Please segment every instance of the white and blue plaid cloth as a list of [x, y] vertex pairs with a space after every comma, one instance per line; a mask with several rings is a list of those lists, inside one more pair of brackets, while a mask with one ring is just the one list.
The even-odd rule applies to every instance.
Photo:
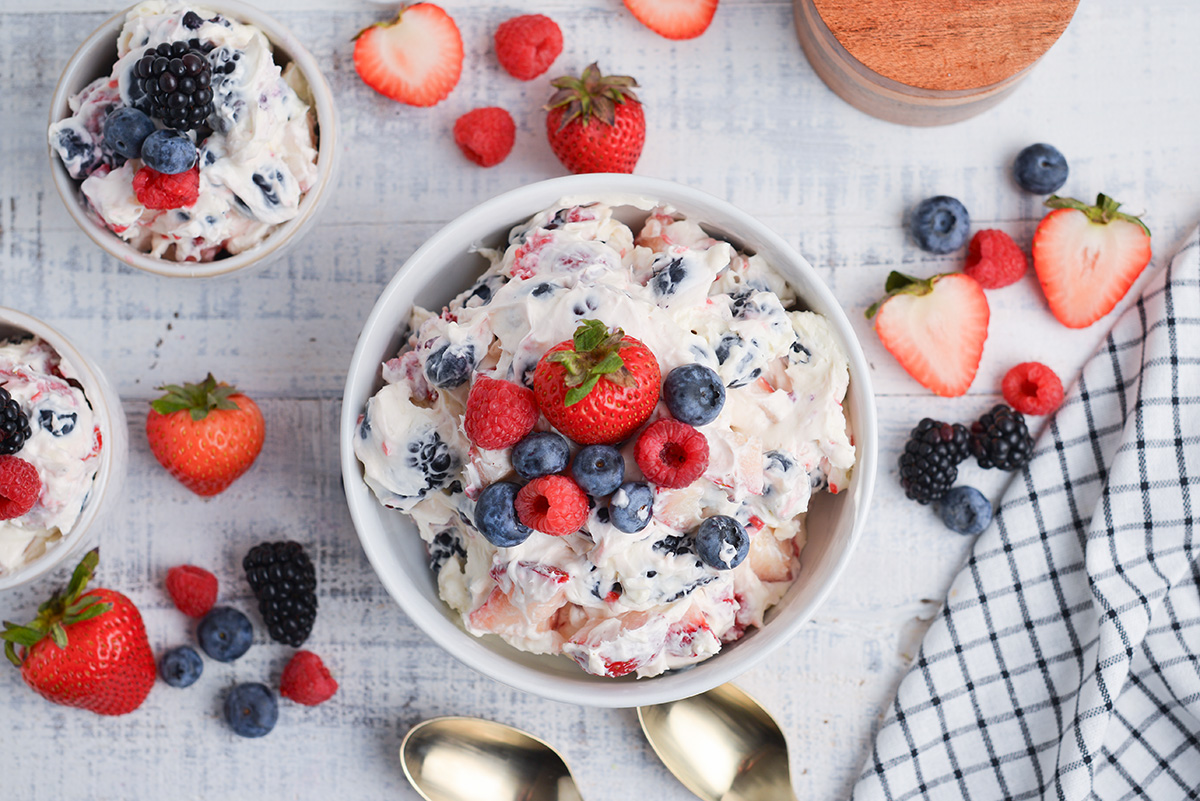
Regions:
[[1034, 457], [1005, 493], [993, 524], [979, 537], [888, 712], [852, 797], [856, 801], [1047, 799], [1149, 799], [1153, 801], [1200, 798], [1200, 320], [1200, 243], [1195, 232], [1168, 266], [1152, 279], [1140, 300], [1122, 315], [1036, 443]]

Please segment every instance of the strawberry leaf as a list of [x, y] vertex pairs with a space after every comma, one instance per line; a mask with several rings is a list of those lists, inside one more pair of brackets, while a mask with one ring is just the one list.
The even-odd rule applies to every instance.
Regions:
[[240, 407], [229, 398], [238, 391], [234, 386], [218, 383], [210, 372], [200, 384], [186, 383], [182, 385], [165, 385], [157, 388], [168, 393], [151, 402], [152, 409], [159, 414], [167, 415], [183, 411], [188, 412], [192, 420], [197, 421], [205, 418], [209, 412], [215, 409], [236, 410]]
[[592, 374], [602, 375], [614, 373], [624, 367], [624, 361], [618, 352], [614, 351], [608, 354], [604, 359], [591, 370]]
[[49, 630], [49, 634], [54, 643], [60, 648], [64, 649], [68, 646], [68, 641], [66, 633], [61, 623], [57, 621], [50, 625]]
[[67, 615], [63, 620], [68, 625], [89, 620], [107, 612], [112, 608], [112, 604], [107, 602], [100, 602], [96, 601], [90, 605], [86, 606], [82, 611], [75, 615]]
[[600, 320], [584, 319], [574, 333], [573, 342], [576, 352], [581, 353], [592, 351], [607, 339], [609, 333], [607, 328]]
[[570, 407], [583, 399], [595, 386], [602, 377], [598, 374], [593, 374], [582, 384], [572, 388], [567, 392], [564, 400], [564, 406]]
[[1115, 220], [1120, 220], [1134, 224], [1140, 227], [1147, 237], [1151, 236], [1150, 230], [1138, 216], [1128, 214], [1118, 211], [1121, 204], [1103, 193], [1098, 193], [1095, 205], [1090, 205], [1073, 198], [1051, 195], [1043, 204], [1052, 209], [1072, 209], [1077, 210], [1085, 214], [1092, 223], [1106, 224]]

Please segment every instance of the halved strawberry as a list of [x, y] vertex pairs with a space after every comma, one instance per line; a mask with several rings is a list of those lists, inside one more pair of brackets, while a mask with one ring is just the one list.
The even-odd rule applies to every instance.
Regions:
[[680, 40], [698, 37], [707, 29], [713, 18], [718, 5], [718, 0], [624, 0], [624, 4], [639, 21], [655, 32], [668, 39]]
[[401, 8], [395, 19], [390, 22], [376, 24], [362, 30], [356, 37], [354, 55], [355, 69], [366, 84], [387, 97], [410, 105], [426, 107], [434, 105], [447, 97], [459, 82], [463, 61], [463, 46], [460, 33], [453, 19], [439, 6], [425, 2]]
[[1119, 203], [1103, 194], [1098, 194], [1095, 206], [1089, 206], [1075, 199], [1051, 196], [1044, 204], [1053, 209], [1038, 225], [1032, 243], [1033, 264], [1052, 313], [1067, 327], [1080, 328], [1088, 326], [1111, 311], [1124, 296], [1151, 259], [1150, 231], [1138, 217], [1118, 212]]
[[893, 271], [886, 281], [887, 296], [867, 310], [866, 317], [875, 317], [875, 329], [885, 347], [911, 376], [938, 395], [949, 397], [960, 396], [967, 391], [977, 371], [986, 338], [990, 312], [983, 289], [975, 279], [962, 273], [941, 274], [928, 279], [919, 279]]

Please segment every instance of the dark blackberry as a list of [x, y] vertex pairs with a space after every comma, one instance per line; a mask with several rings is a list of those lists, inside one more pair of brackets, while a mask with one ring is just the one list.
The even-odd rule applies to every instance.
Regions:
[[317, 607], [315, 567], [301, 545], [292, 541], [256, 544], [243, 559], [243, 566], [248, 581], [259, 603], [259, 609], [272, 639], [296, 647], [300, 646], [308, 637], [315, 621]]
[[21, 450], [27, 440], [31, 435], [31, 429], [27, 416], [22, 410], [18, 402], [14, 400], [6, 389], [0, 387], [0, 454], [7, 455], [14, 454]]
[[898, 462], [901, 484], [907, 497], [922, 504], [927, 504], [942, 497], [953, 485], [957, 478], [957, 466], [970, 454], [970, 436], [964, 425], [950, 424], [925, 417], [912, 431]]
[[131, 96], [136, 96], [140, 109], [149, 115], [161, 120], [167, 127], [186, 131], [202, 126], [213, 111], [212, 68], [201, 47], [195, 48], [187, 41], [175, 41], [147, 49], [134, 67], [136, 90], [131, 92]]
[[971, 450], [981, 468], [996, 468], [1007, 471], [1017, 470], [1025, 466], [1032, 455], [1033, 441], [1022, 414], [1003, 404], [998, 404], [971, 425]]

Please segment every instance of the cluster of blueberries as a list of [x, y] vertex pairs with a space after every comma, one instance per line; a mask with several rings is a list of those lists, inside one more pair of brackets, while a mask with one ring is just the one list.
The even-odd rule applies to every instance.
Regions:
[[187, 134], [171, 128], [158, 129], [152, 119], [146, 113], [125, 105], [109, 113], [105, 118], [103, 128], [104, 141], [111, 150], [128, 159], [141, 158], [145, 165], [163, 174], [179, 174], [191, 169], [197, 161], [198, 151], [195, 144]]

